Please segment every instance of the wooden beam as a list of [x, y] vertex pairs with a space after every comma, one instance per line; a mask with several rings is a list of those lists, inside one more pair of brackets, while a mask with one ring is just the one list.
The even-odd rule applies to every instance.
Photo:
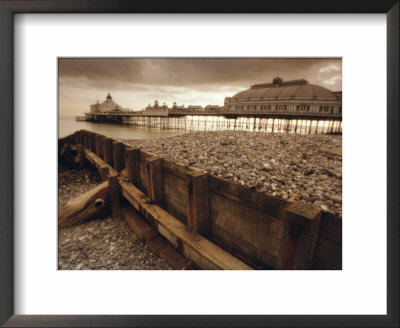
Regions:
[[98, 156], [88, 149], [84, 149], [85, 157], [91, 164], [95, 166], [97, 170], [101, 173], [103, 167], [106, 167], [108, 170], [108, 174], [111, 175], [118, 175], [118, 172], [112, 167], [99, 158]]
[[149, 197], [152, 202], [161, 206], [163, 206], [164, 202], [164, 194], [163, 171], [163, 161], [161, 158], [154, 157], [146, 159], [146, 169], [147, 175], [148, 189]]
[[137, 149], [131, 149], [127, 150], [128, 172], [129, 178], [132, 184], [133, 184], [139, 188], [140, 188], [140, 170], [139, 172], [140, 166], [140, 152], [139, 148], [135, 148]]
[[120, 188], [117, 176], [113, 175], [108, 177], [110, 202], [111, 204], [112, 216], [114, 219], [121, 218], [120, 197]]
[[278, 269], [283, 269], [302, 270], [311, 269], [312, 261], [314, 255], [322, 211], [318, 208], [301, 202], [293, 202], [286, 210], [285, 227], [280, 252], [280, 256], [278, 260]]
[[58, 225], [59, 229], [71, 227], [85, 222], [94, 217], [101, 215], [101, 213], [105, 213], [109, 202], [108, 191], [108, 182], [104, 182], [86, 193], [69, 201], [59, 209]]
[[157, 205], [149, 203], [149, 201], [142, 192], [130, 183], [120, 182], [121, 188], [122, 196], [126, 198], [143, 216], [156, 222], [158, 231], [177, 248], [181, 249], [184, 254], [197, 265], [201, 268], [206, 269], [246, 270], [251, 270], [252, 268], [248, 266], [233, 256], [226, 252], [197, 233], [192, 231], [182, 223]]
[[82, 144], [78, 144], [77, 147], [77, 153], [79, 161], [80, 167], [82, 170], [85, 166], [85, 157], [84, 146]]
[[188, 184], [188, 226], [198, 233], [206, 237], [210, 236], [210, 217], [209, 194], [209, 185], [208, 174], [204, 173], [189, 173], [188, 176], [189, 181]]
[[103, 153], [104, 157], [103, 158], [105, 162], [111, 166], [113, 166], [113, 154], [112, 145], [113, 139], [106, 137], [103, 140]]
[[168, 242], [146, 223], [146, 222], [135, 210], [131, 208], [126, 207], [121, 209], [123, 217], [129, 226], [135, 233], [147, 246], [151, 251], [165, 260], [175, 269], [184, 270], [193, 268], [193, 264], [183, 256], [174, 249]]
[[113, 152], [113, 165], [116, 171], [121, 172], [124, 168], [125, 165], [124, 160], [124, 147], [123, 143], [118, 141], [114, 141], [112, 144]]

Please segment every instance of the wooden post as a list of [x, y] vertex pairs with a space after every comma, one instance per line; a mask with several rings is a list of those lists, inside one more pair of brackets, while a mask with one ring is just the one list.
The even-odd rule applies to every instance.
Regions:
[[79, 160], [80, 167], [82, 170], [85, 166], [85, 159], [84, 146], [80, 144], [78, 144], [77, 147], [77, 152]]
[[210, 235], [210, 224], [211, 226], [210, 218], [209, 195], [209, 185], [208, 174], [201, 172], [196, 172], [194, 173], [188, 173], [188, 226], [197, 232], [206, 237]]
[[87, 149], [88, 147], [88, 131], [84, 130], [83, 133], [83, 144]]
[[112, 145], [113, 139], [106, 137], [103, 140], [103, 151], [104, 161], [111, 166], [113, 166], [113, 149]]
[[303, 270], [310, 269], [316, 245], [321, 217], [322, 211], [317, 207], [299, 202], [294, 202], [288, 206], [286, 210], [284, 230], [277, 268], [282, 269]]
[[95, 152], [100, 158], [104, 159], [103, 142], [103, 141], [105, 137], [101, 135], [96, 135], [95, 138]]
[[131, 149], [127, 150], [128, 173], [130, 181], [130, 182], [140, 189], [140, 170], [139, 172], [140, 166], [140, 152], [139, 148], [135, 148], [137, 149]]
[[99, 169], [99, 173], [101, 177], [102, 181], [106, 181], [108, 179], [109, 175], [109, 167], [105, 166], [101, 166]]
[[108, 177], [109, 193], [110, 202], [111, 204], [112, 216], [114, 219], [121, 218], [120, 197], [120, 188], [118, 180], [118, 177], [114, 175]]
[[164, 194], [163, 171], [163, 160], [160, 158], [155, 157], [146, 159], [146, 169], [148, 185], [148, 191], [150, 200], [154, 203], [162, 207], [164, 203]]
[[88, 132], [88, 146], [87, 148], [91, 150], [93, 153], [94, 151], [94, 146], [93, 148], [94, 143], [93, 140], [94, 136], [93, 132], [89, 131]]
[[124, 147], [123, 143], [118, 141], [114, 141], [112, 144], [113, 152], [113, 165], [114, 169], [120, 172], [124, 169]]

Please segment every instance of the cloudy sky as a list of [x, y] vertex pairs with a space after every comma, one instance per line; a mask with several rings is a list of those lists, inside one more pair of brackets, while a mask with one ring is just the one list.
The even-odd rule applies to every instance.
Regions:
[[249, 58], [243, 59], [235, 58], [223, 59], [219, 58], [193, 59], [182, 58], [168, 59], [149, 58], [145, 59], [116, 58], [110, 59], [78, 59], [67, 58], [59, 60], [59, 107], [60, 115], [77, 115], [89, 111], [90, 104], [104, 101], [109, 91], [114, 100], [123, 107], [135, 110], [141, 110], [156, 99], [171, 106], [174, 101], [179, 105], [200, 105], [205, 106], [209, 104], [223, 105], [225, 96], [231, 96], [255, 83], [271, 82], [274, 77], [278, 76], [286, 80], [303, 78], [314, 84], [318, 84], [334, 91], [342, 90], [342, 66], [341, 59], [324, 58], [318, 59], [265, 59]]

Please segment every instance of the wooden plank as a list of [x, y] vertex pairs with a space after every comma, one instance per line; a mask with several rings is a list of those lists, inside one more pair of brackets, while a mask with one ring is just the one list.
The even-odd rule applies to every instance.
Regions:
[[133, 148], [135, 149], [130, 149], [126, 151], [127, 157], [128, 167], [127, 165], [128, 171], [128, 175], [131, 182], [133, 184], [139, 188], [140, 189], [141, 189], [140, 182], [140, 168], [139, 170], [140, 164], [140, 152], [139, 148]]
[[113, 165], [115, 170], [119, 172], [121, 172], [124, 168], [125, 165], [124, 160], [124, 148], [123, 143], [118, 141], [114, 141], [112, 144], [113, 152]]
[[164, 204], [164, 193], [163, 170], [163, 163], [162, 165], [163, 160], [160, 158], [155, 157], [151, 158], [148, 158], [146, 161], [147, 179], [148, 183], [148, 193], [149, 197], [153, 203], [163, 206]]
[[322, 213], [319, 208], [300, 202], [293, 202], [286, 210], [285, 222], [287, 229], [285, 229], [287, 235], [283, 239], [282, 251], [278, 263], [278, 267], [281, 269], [286, 269], [301, 270], [310, 269], [312, 265], [312, 260], [314, 255]]
[[211, 176], [209, 178], [209, 187], [210, 191], [243, 204], [264, 213], [267, 213], [272, 216], [277, 218], [284, 219], [285, 215], [285, 208], [290, 204], [287, 201], [264, 193], [254, 191], [235, 183], [215, 177]]
[[164, 171], [165, 171], [170, 174], [174, 175], [183, 179], [187, 179], [187, 177], [188, 173], [193, 174], [203, 174], [205, 173], [201, 170], [192, 168], [184, 165], [185, 164], [180, 164], [170, 161], [164, 159], [163, 166]]
[[80, 168], [83, 169], [85, 166], [85, 157], [84, 146], [82, 144], [78, 144], [77, 147], [77, 153], [78, 155]]
[[[222, 228], [237, 239], [231, 241], [235, 243], [238, 250], [242, 250], [245, 255], [248, 243], [255, 248], [259, 249], [273, 257], [277, 258], [279, 255], [281, 241], [284, 229], [284, 221], [273, 217], [237, 202], [214, 193], [210, 193], [211, 229], [213, 236], [217, 235], [214, 230], [216, 226]], [[246, 244], [240, 243], [244, 240]]]
[[120, 188], [117, 176], [113, 175], [108, 177], [109, 191], [110, 202], [111, 204], [112, 216], [114, 219], [121, 218], [120, 197]]
[[118, 175], [118, 172], [111, 167], [111, 166], [107, 164], [95, 154], [91, 151], [88, 149], [84, 149], [85, 157], [92, 165], [94, 165], [99, 172], [102, 170], [102, 167], [107, 167], [108, 169], [108, 174], [111, 175]]
[[85, 222], [91, 219], [91, 218], [99, 216], [103, 214], [107, 211], [109, 201], [108, 192], [108, 182], [103, 182], [103, 183], [82, 195], [79, 196], [69, 201], [63, 206], [59, 210], [58, 225], [59, 229], [71, 227]]
[[105, 137], [101, 135], [96, 135], [95, 140], [95, 145], [96, 149], [95, 153], [102, 159], [104, 159], [104, 155], [103, 142]]
[[113, 154], [112, 145], [113, 139], [106, 137], [103, 140], [103, 158], [105, 162], [111, 166], [113, 166]]
[[342, 244], [338, 243], [326, 238], [319, 238], [317, 244], [313, 261], [313, 269], [322, 270], [342, 270]]
[[277, 266], [277, 258], [264, 250], [255, 246], [246, 240], [237, 235], [235, 235], [229, 230], [227, 230], [223, 227], [213, 224], [211, 230], [212, 232], [209, 240], [213, 242], [220, 247], [244, 262], [245, 263], [254, 268], [263, 269], [275, 269]]
[[319, 236], [323, 238], [326, 238], [338, 243], [342, 243], [342, 219], [338, 217], [335, 215], [328, 213], [324, 212], [326, 213], [322, 213], [322, 216], [319, 231]]
[[[149, 203], [143, 197], [143, 193], [130, 183], [120, 182], [122, 194], [145, 218], [150, 217], [156, 222], [171, 234], [180, 239], [188, 257], [201, 267], [209, 269], [209, 262], [218, 269], [245, 270], [250, 270], [251, 268], [245, 264], [206, 239], [200, 235], [192, 231], [178, 220], [157, 205]], [[164, 238], [169, 238], [166, 234]], [[192, 248], [193, 252], [188, 251]]]
[[141, 190], [148, 195], [149, 190], [148, 187], [148, 182], [146, 166], [146, 159], [150, 157], [148, 154], [142, 151], [139, 151], [139, 166], [138, 164], [139, 172], [139, 176], [138, 174], [139, 181], [138, 185], [139, 185]]
[[188, 203], [188, 199], [187, 190], [188, 192], [187, 184], [187, 180], [183, 179], [171, 174], [164, 171], [163, 177], [164, 183], [164, 193], [165, 197], [164, 202], [165, 209], [178, 219], [183, 223], [187, 224]]
[[123, 216], [125, 220], [129, 226], [135, 233], [147, 246], [151, 251], [167, 261], [173, 268], [181, 270], [184, 269], [191, 269], [193, 265], [184, 257], [180, 254], [164, 239], [141, 218], [139, 214], [132, 209], [126, 207], [122, 209]]
[[188, 186], [188, 226], [198, 233], [199, 233], [206, 237], [210, 235], [210, 217], [209, 194], [208, 174], [205, 173], [199, 174], [188, 173], [188, 177], [189, 181]]

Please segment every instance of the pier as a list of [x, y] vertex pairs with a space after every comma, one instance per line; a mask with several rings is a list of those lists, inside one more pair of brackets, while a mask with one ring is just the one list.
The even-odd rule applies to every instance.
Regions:
[[206, 131], [239, 130], [269, 132], [283, 132], [307, 134], [327, 133], [334, 134], [338, 134], [342, 133], [342, 114], [337, 114], [312, 112], [254, 111], [208, 111], [196, 112], [181, 110], [177, 111], [161, 111], [158, 115], [155, 111], [150, 114], [145, 111], [141, 112], [122, 112], [87, 113], [83, 116], [77, 116], [75, 120], [90, 122], [120, 124], [165, 129], [183, 129], [187, 131]]

